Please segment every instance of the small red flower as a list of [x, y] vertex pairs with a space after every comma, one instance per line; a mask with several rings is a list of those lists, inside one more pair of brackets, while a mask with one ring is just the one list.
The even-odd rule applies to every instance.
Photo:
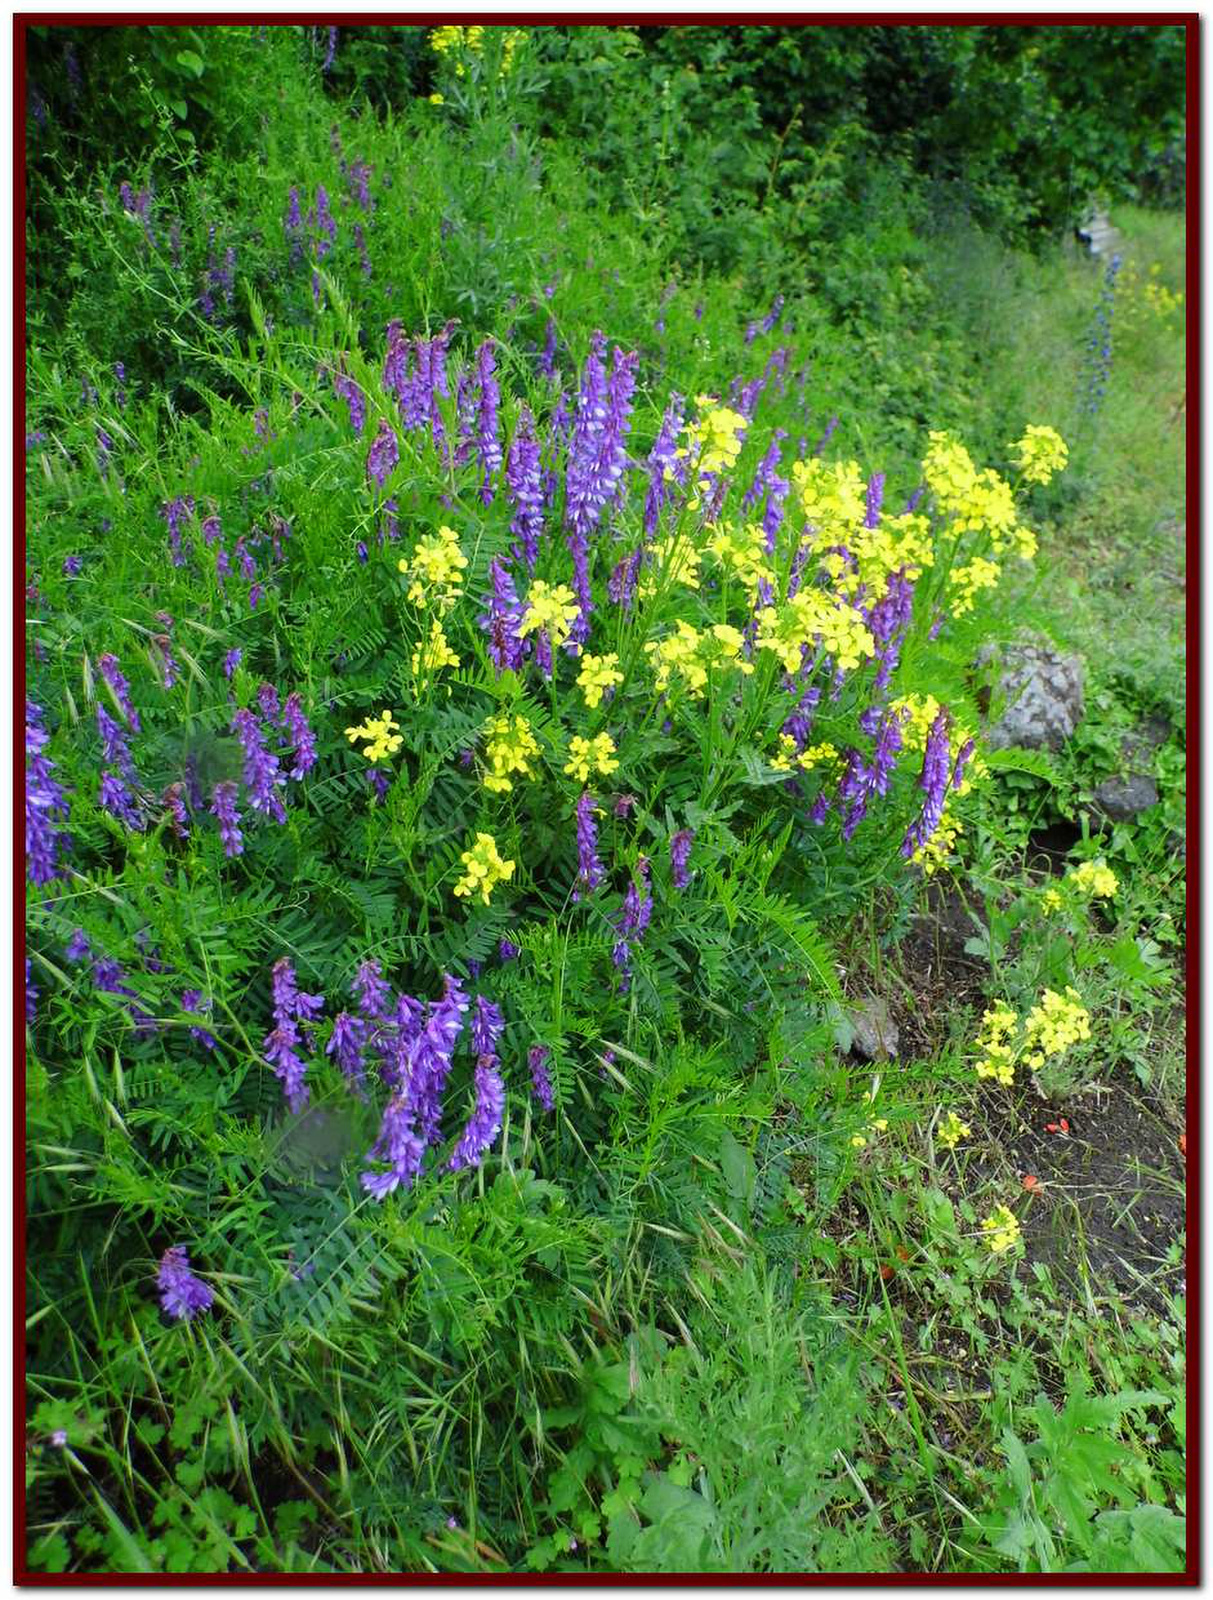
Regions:
[[894, 1276], [894, 1269], [891, 1265], [887, 1264], [881, 1264], [879, 1270], [882, 1280], [887, 1281]]
[[1186, 1132], [1178, 1136], [1178, 1147], [1181, 1154], [1186, 1158]]
[[1039, 1179], [1035, 1176], [1030, 1174], [1023, 1177], [1022, 1184], [1023, 1188], [1030, 1193], [1039, 1191], [1041, 1187]]
[[1060, 1128], [1062, 1132], [1068, 1134], [1070, 1130], [1070, 1126], [1066, 1118], [1062, 1117], [1060, 1120]]
[[1061, 1131], [1057, 1123], [1050, 1123], [1045, 1125], [1045, 1131], [1052, 1133], [1057, 1133]]

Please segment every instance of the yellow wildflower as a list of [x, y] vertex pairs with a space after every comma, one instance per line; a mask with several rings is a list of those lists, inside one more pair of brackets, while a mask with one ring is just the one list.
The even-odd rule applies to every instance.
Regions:
[[459, 598], [463, 581], [462, 574], [469, 562], [459, 547], [458, 536], [451, 528], [442, 525], [436, 535], [420, 538], [411, 560], [401, 559], [398, 564], [400, 572], [411, 576], [412, 580], [407, 596], [409, 602], [424, 609], [433, 601], [443, 614], [450, 610]]
[[998, 1205], [991, 1214], [982, 1221], [981, 1226], [986, 1245], [995, 1254], [1003, 1253], [1010, 1249], [1020, 1238], [1020, 1224], [1014, 1213], [1006, 1205]]
[[653, 559], [642, 567], [638, 582], [638, 593], [641, 599], [649, 598], [660, 589], [667, 589], [673, 584], [678, 583], [695, 590], [700, 588], [701, 553], [687, 536], [681, 534], [662, 541], [653, 546]]
[[1030, 1011], [1024, 1021], [1024, 1059], [1033, 1069], [1041, 1066], [1049, 1057], [1061, 1055], [1073, 1044], [1089, 1038], [1091, 1033], [1090, 1016], [1081, 1003], [1081, 998], [1076, 990], [1068, 986], [1064, 996], [1047, 989], [1042, 992], [1040, 1003]]
[[512, 860], [501, 860], [493, 835], [478, 831], [474, 848], [461, 854], [461, 863], [465, 869], [464, 876], [455, 884], [453, 892], [458, 898], [479, 892], [484, 904], [488, 906], [493, 888], [513, 875], [516, 863]]
[[362, 754], [373, 763], [396, 752], [402, 743], [402, 736], [392, 731], [400, 727], [386, 708], [377, 718], [368, 718], [364, 724], [345, 729], [346, 737], [353, 743], [360, 739], [367, 742]]
[[572, 739], [570, 747], [570, 758], [563, 771], [574, 777], [583, 785], [587, 783], [592, 769], [606, 777], [617, 768], [619, 763], [615, 756], [616, 745], [608, 734], [602, 733], [591, 739], [577, 736]]
[[955, 1112], [950, 1110], [938, 1125], [936, 1136], [937, 1143], [946, 1149], [953, 1150], [960, 1141], [971, 1137], [972, 1130]]
[[460, 664], [458, 656], [451, 650], [439, 618], [433, 618], [428, 640], [414, 649], [410, 658], [414, 677], [423, 678], [448, 666], [457, 668]]
[[1056, 887], [1049, 887], [1042, 892], [1040, 900], [1041, 909], [1046, 913], [1052, 913], [1061, 909], [1063, 905], [1063, 897]]
[[734, 410], [720, 405], [716, 397], [701, 395], [696, 397], [697, 406], [706, 408], [695, 422], [687, 424], [684, 430], [688, 437], [688, 447], [676, 452], [681, 458], [694, 453], [699, 474], [717, 474], [730, 470], [736, 463], [747, 426], [746, 419]]
[[1016, 453], [1015, 459], [1025, 480], [1031, 483], [1047, 484], [1056, 472], [1064, 470], [1067, 464], [1068, 448], [1061, 436], [1051, 427], [1043, 425], [1028, 425], [1023, 436], [1012, 448]]
[[1064, 883], [1079, 893], [1092, 898], [1113, 897], [1118, 889], [1118, 880], [1102, 857], [1094, 861], [1088, 861], [1083, 863], [1066, 876]]
[[983, 1054], [976, 1067], [977, 1077], [984, 1079], [993, 1079], [1008, 1088], [1014, 1081], [1016, 1050], [1008, 1041], [1018, 1023], [1017, 1013], [1001, 1001], [984, 1013], [977, 1044]]
[[656, 666], [655, 686], [659, 693], [668, 690], [672, 673], [678, 672], [685, 681], [691, 696], [699, 696], [707, 682], [707, 670], [700, 656], [701, 636], [693, 626], [680, 619], [675, 623], [675, 632], [660, 641], [650, 641], [645, 644], [645, 651], [652, 656]]
[[582, 690], [587, 707], [596, 709], [601, 703], [605, 692], [614, 688], [623, 681], [623, 675], [617, 669], [619, 656], [614, 653], [598, 656], [586, 653], [581, 656], [577, 685]]
[[717, 530], [707, 544], [708, 551], [727, 568], [736, 574], [751, 598], [756, 596], [761, 583], [773, 587], [775, 580], [775, 573], [769, 562], [764, 531], [760, 525], [748, 524], [742, 529], [724, 527]]
[[910, 860], [921, 867], [925, 875], [929, 877], [954, 854], [956, 841], [964, 829], [961, 822], [945, 812], [931, 838], [913, 852]]
[[485, 787], [495, 792], [509, 792], [513, 786], [509, 774], [531, 775], [530, 761], [539, 754], [539, 746], [525, 717], [503, 713], [490, 720], [486, 727], [486, 755], [491, 769], [483, 779]]
[[521, 637], [540, 630], [546, 630], [552, 648], [557, 649], [566, 641], [580, 610], [573, 591], [566, 585], [549, 586], [544, 580], [535, 580], [532, 584], [527, 599], [527, 609], [517, 631]]
[[445, 103], [445, 97], [439, 92], [434, 92], [427, 97], [430, 104], [441, 105]]
[[850, 605], [836, 603], [829, 595], [818, 589], [806, 587], [781, 607], [766, 606], [758, 614], [759, 629], [756, 642], [759, 649], [769, 649], [778, 656], [786, 672], [793, 673], [800, 669], [804, 647], [818, 647], [832, 657], [836, 669], [846, 672], [858, 667], [862, 659], [875, 653], [875, 640], [858, 612]]

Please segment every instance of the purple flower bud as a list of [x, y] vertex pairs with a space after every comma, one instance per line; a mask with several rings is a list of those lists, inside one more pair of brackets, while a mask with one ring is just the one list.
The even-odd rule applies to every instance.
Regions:
[[426, 1144], [416, 1131], [414, 1108], [407, 1093], [398, 1093], [389, 1101], [383, 1116], [380, 1132], [368, 1155], [369, 1161], [387, 1161], [389, 1170], [379, 1173], [367, 1171], [361, 1175], [361, 1186], [374, 1198], [381, 1201], [399, 1186], [410, 1187], [420, 1170]]
[[366, 422], [367, 408], [366, 399], [359, 385], [351, 377], [336, 371], [333, 376], [333, 387], [338, 396], [346, 401], [350, 423], [356, 435], [361, 436]]
[[506, 472], [507, 494], [515, 512], [511, 525], [511, 531], [519, 541], [514, 550], [514, 559], [525, 559], [528, 574], [533, 572], [538, 558], [539, 542], [543, 526], [543, 499], [539, 444], [535, 436], [533, 419], [525, 406], [520, 409], [518, 425], [510, 449]]
[[503, 1014], [498, 1006], [483, 996], [478, 996], [473, 1006], [470, 1032], [473, 1049], [479, 1057], [496, 1056], [496, 1046], [505, 1026]]
[[587, 791], [578, 800], [575, 807], [576, 823], [576, 838], [578, 854], [578, 875], [572, 897], [574, 901], [580, 901], [583, 892], [592, 893], [605, 879], [606, 874], [597, 853], [597, 827], [594, 819], [595, 803], [592, 794]]
[[509, 571], [499, 558], [494, 557], [490, 564], [491, 592], [488, 611], [478, 618], [478, 625], [488, 636], [488, 653], [499, 675], [508, 670], [520, 671], [527, 654], [527, 642], [518, 632], [523, 619], [523, 610]]
[[520, 947], [507, 938], [502, 938], [499, 942], [498, 951], [499, 959], [504, 962], [516, 959], [520, 953]]
[[681, 829], [670, 838], [670, 852], [673, 886], [680, 890], [688, 886], [690, 881], [688, 866], [689, 857], [694, 836], [690, 829]]
[[161, 1307], [172, 1319], [190, 1321], [198, 1312], [210, 1310], [214, 1299], [213, 1291], [196, 1277], [190, 1269], [187, 1250], [182, 1246], [174, 1246], [166, 1250], [161, 1260], [158, 1273], [158, 1285]]
[[314, 735], [303, 712], [299, 692], [292, 692], [285, 701], [282, 713], [282, 721], [295, 747], [295, 760], [289, 776], [293, 779], [301, 779], [315, 766], [317, 755]]
[[365, 1018], [357, 1017], [343, 1011], [335, 1019], [331, 1036], [324, 1052], [335, 1057], [339, 1066], [353, 1089], [361, 1089], [365, 1076], [365, 1065], [364, 1054], [369, 1032], [369, 1024]]
[[479, 397], [477, 413], [477, 452], [483, 474], [480, 496], [483, 504], [490, 505], [494, 497], [492, 478], [502, 465], [502, 451], [498, 436], [499, 388], [497, 382], [491, 341], [486, 340], [479, 348], [477, 354], [477, 368], [479, 384]]
[[99, 792], [99, 802], [102, 808], [121, 821], [132, 831], [143, 831], [144, 823], [135, 796], [122, 778], [108, 771], [101, 776]]
[[285, 782], [277, 756], [265, 748], [263, 733], [252, 713], [246, 710], [237, 710], [231, 726], [242, 744], [245, 758], [243, 778], [252, 808], [272, 817], [280, 823], [286, 823], [286, 814], [278, 792]]
[[213, 788], [210, 812], [218, 818], [220, 835], [226, 856], [230, 858], [240, 855], [243, 850], [243, 840], [239, 825], [241, 820], [237, 805], [237, 786], [234, 781], [218, 782]]
[[528, 1058], [532, 1081], [533, 1093], [543, 1110], [550, 1112], [554, 1110], [555, 1102], [554, 1091], [548, 1067], [551, 1052], [546, 1046], [535, 1046], [530, 1049]]
[[[199, 1015], [209, 1015], [212, 1009], [212, 1001], [203, 999], [201, 991], [191, 989], [183, 992], [181, 998], [181, 1008], [183, 1012]], [[190, 1025], [189, 1032], [191, 1037], [199, 1042], [208, 1050], [214, 1050], [217, 1046], [217, 1042], [207, 1029]]]
[[381, 419], [376, 437], [371, 446], [367, 461], [367, 477], [381, 489], [397, 464], [399, 457], [399, 449], [396, 434], [387, 419]]
[[226, 653], [223, 664], [223, 672], [226, 680], [230, 681], [236, 669], [240, 665], [243, 655], [243, 650], [239, 647], [235, 647]]
[[908, 858], [929, 841], [936, 831], [941, 820], [952, 773], [949, 738], [950, 717], [946, 709], [941, 709], [928, 732], [919, 784], [924, 794], [923, 810], [907, 832], [902, 845], [902, 854]]
[[475, 1073], [475, 1102], [472, 1113], [460, 1136], [448, 1163], [449, 1170], [456, 1171], [480, 1165], [501, 1129], [505, 1100], [505, 1090], [499, 1069], [492, 1054], [481, 1054]]

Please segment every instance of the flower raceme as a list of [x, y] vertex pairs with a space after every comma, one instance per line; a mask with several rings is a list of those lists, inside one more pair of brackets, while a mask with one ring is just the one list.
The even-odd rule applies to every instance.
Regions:
[[1017, 1013], [1003, 1002], [998, 1002], [984, 1013], [976, 1045], [979, 1055], [975, 1073], [980, 1079], [992, 1079], [1005, 1086], [1013, 1084], [1016, 1066], [1022, 1063], [1035, 1071], [1049, 1060], [1063, 1055], [1073, 1045], [1091, 1037], [1091, 1020], [1076, 990], [1068, 986], [1063, 996], [1049, 989], [1042, 991], [1039, 1003], [1021, 1020]]
[[385, 709], [376, 717], [369, 717], [363, 724], [346, 728], [345, 733], [351, 744], [364, 741], [363, 755], [373, 763], [395, 754], [402, 744], [402, 736], [396, 731], [399, 727], [390, 710]]
[[491, 791], [501, 793], [512, 791], [513, 783], [510, 774], [529, 776], [532, 772], [531, 761], [539, 755], [541, 749], [525, 717], [503, 713], [493, 718], [486, 726], [486, 757], [490, 769], [484, 777], [484, 786]]
[[590, 739], [575, 735], [570, 744], [570, 758], [563, 770], [584, 786], [593, 771], [607, 777], [618, 768], [619, 763], [615, 756], [615, 743], [607, 733], [601, 733]]
[[411, 560], [401, 559], [398, 564], [400, 572], [410, 577], [411, 581], [407, 594], [408, 601], [423, 610], [433, 606], [442, 614], [449, 612], [461, 597], [463, 576], [469, 562], [459, 546], [458, 534], [446, 525], [440, 527], [436, 535], [426, 536], [419, 540]]
[[513, 875], [516, 863], [512, 860], [502, 860], [492, 835], [478, 831], [473, 848], [462, 853], [460, 860], [465, 870], [453, 891], [457, 898], [479, 893], [484, 905], [488, 906], [492, 891], [497, 885], [510, 879]]

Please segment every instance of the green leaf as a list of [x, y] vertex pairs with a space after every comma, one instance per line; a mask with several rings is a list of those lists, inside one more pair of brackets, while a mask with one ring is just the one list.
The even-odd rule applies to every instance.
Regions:
[[177, 53], [176, 61], [193, 74], [196, 78], [200, 78], [204, 73], [205, 65], [200, 56], [192, 50], [182, 50]]

